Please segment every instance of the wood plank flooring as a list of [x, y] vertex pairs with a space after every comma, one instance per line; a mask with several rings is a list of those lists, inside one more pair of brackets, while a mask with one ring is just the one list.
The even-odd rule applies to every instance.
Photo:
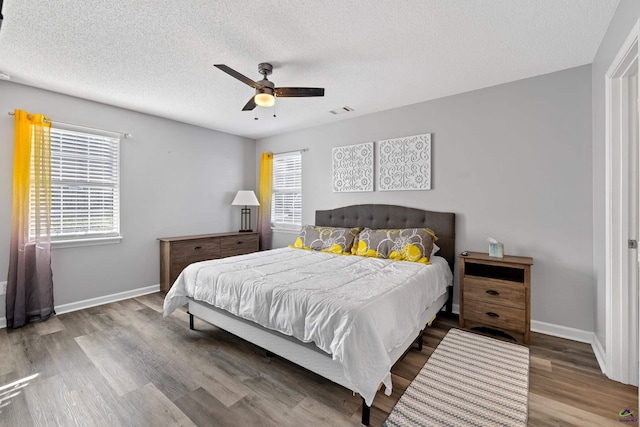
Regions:
[[[49, 425], [72, 426], [299, 426], [303, 425], [360, 426], [361, 399], [345, 389], [278, 357], [267, 357], [263, 350], [196, 318], [195, 331], [189, 330], [186, 309], [180, 309], [167, 319], [162, 318], [163, 293], [149, 295], [57, 316], [44, 323], [27, 325], [19, 330], [0, 330], [0, 386], [35, 373], [40, 375], [5, 407], [0, 408], [0, 426], [30, 426]], [[637, 411], [637, 388], [613, 382], [602, 375], [589, 345], [532, 333], [529, 417], [529, 426], [621, 426], [619, 411], [628, 407]], [[404, 391], [449, 329], [457, 326], [457, 317], [437, 319], [424, 333], [424, 351], [411, 350], [392, 370], [394, 391], [390, 397], [379, 391], [371, 411], [371, 426], [380, 426]]]

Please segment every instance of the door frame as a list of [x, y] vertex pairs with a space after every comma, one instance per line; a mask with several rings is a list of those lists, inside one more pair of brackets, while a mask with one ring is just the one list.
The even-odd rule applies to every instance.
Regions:
[[[629, 212], [628, 195], [630, 178], [629, 161], [628, 157], [630, 144], [639, 142], [632, 141], [628, 131], [628, 106], [625, 102], [625, 91], [628, 96], [625, 77], [630, 75], [634, 67], [638, 67], [640, 28], [640, 20], [638, 20], [613, 61], [605, 76], [606, 134], [606, 183], [605, 187], [606, 195], [605, 229], [606, 237], [605, 247], [606, 259], [606, 328], [605, 373], [610, 378], [626, 384], [638, 382], [638, 378], [631, 378], [633, 370], [630, 366], [631, 355], [639, 349], [632, 344], [638, 342], [638, 336], [630, 336], [633, 330], [637, 333], [638, 327], [629, 327], [638, 310], [638, 297], [635, 284], [630, 284], [630, 266], [627, 242], [629, 238]], [[635, 303], [629, 304], [629, 298], [633, 296]]]

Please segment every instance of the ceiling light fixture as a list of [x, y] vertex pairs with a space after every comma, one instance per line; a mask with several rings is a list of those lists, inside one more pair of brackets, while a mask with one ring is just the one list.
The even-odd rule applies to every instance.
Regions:
[[256, 94], [254, 98], [254, 102], [259, 106], [264, 107], [270, 107], [274, 105], [275, 103], [275, 98], [273, 94], [269, 93], [266, 91], [261, 91]]
[[255, 89], [255, 93], [243, 108], [242, 111], [249, 111], [254, 110], [256, 106], [267, 107], [275, 106], [275, 97], [311, 97], [324, 96], [324, 88], [292, 87], [275, 87], [274, 83], [268, 80], [268, 75], [272, 74], [273, 66], [269, 63], [260, 63], [258, 66], [259, 73], [263, 75], [263, 79], [256, 82], [233, 69], [223, 64], [214, 64], [215, 67]]

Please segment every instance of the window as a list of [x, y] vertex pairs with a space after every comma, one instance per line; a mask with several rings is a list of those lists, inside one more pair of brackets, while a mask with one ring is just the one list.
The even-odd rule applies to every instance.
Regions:
[[273, 158], [273, 174], [272, 197], [271, 224], [273, 229], [291, 229], [298, 230], [302, 222], [302, 196], [301, 191], [302, 171], [301, 152], [292, 152], [294, 153], [275, 154]]
[[69, 241], [84, 241], [120, 237], [119, 210], [119, 138], [74, 131], [51, 127], [51, 180], [52, 192], [51, 215], [51, 234], [52, 242]]

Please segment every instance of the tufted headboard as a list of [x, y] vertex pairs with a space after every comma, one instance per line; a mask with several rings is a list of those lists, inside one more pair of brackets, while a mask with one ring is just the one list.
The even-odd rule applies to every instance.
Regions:
[[437, 244], [440, 248], [438, 255], [446, 259], [453, 272], [455, 255], [455, 213], [449, 213], [429, 211], [413, 208], [392, 205], [374, 204], [365, 204], [342, 207], [330, 210], [316, 210], [315, 225], [338, 227], [368, 227], [374, 229], [407, 228], [428, 228], [434, 231], [438, 237]]

